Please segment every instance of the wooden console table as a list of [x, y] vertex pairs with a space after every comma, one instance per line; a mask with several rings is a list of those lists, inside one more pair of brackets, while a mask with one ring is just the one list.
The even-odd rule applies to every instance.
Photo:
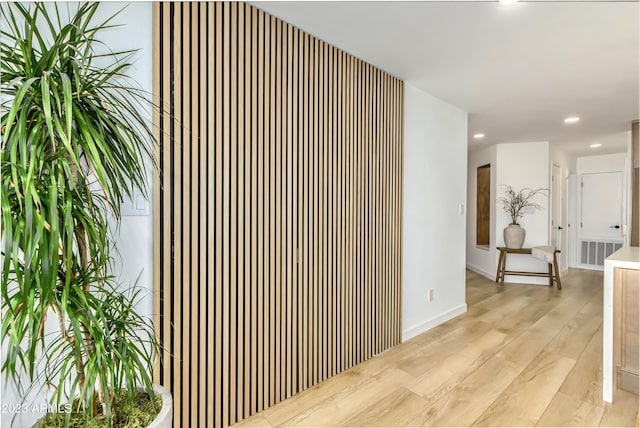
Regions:
[[557, 259], [557, 255], [561, 251], [556, 249], [554, 253], [554, 262], [548, 264], [548, 272], [534, 272], [512, 271], [505, 271], [507, 254], [532, 254], [532, 248], [522, 248], [518, 249], [503, 247], [496, 247], [500, 252], [496, 278], [496, 282], [500, 282], [500, 286], [504, 286], [504, 281], [505, 275], [528, 276], [545, 277], [549, 277], [549, 286], [553, 287], [553, 283], [555, 279], [558, 290], [562, 289]]

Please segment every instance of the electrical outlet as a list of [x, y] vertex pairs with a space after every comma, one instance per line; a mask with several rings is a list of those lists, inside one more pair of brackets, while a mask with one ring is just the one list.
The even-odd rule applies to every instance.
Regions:
[[432, 302], [434, 297], [434, 291], [433, 289], [429, 289], [428, 292], [428, 302]]

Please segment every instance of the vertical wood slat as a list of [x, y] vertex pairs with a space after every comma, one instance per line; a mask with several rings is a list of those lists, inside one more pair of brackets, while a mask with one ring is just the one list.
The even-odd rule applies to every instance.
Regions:
[[[173, 126], [177, 138], [174, 147], [174, 153], [172, 157], [174, 174], [173, 181], [174, 187], [178, 187], [182, 182], [181, 177], [182, 149], [183, 133], [178, 117], [182, 117], [182, 110], [183, 102], [181, 98], [183, 61], [182, 56], [182, 47], [181, 38], [183, 37], [182, 30], [183, 25], [180, 5], [175, 5], [174, 15], [175, 33], [172, 47], [174, 54], [173, 60], [175, 65], [174, 74], [174, 98], [171, 102], [175, 104], [174, 110], [175, 120]], [[181, 216], [182, 208], [180, 198], [173, 197], [172, 204], [173, 223], [171, 227], [175, 235], [173, 249], [173, 262], [174, 266], [172, 282], [180, 284], [182, 280], [182, 262]], [[181, 287], [173, 286], [173, 316], [174, 332], [173, 336], [175, 340], [172, 347], [172, 355], [184, 355], [181, 348], [182, 342], [181, 337], [175, 334], [183, 329], [181, 320], [182, 310]], [[170, 359], [173, 363], [174, 377], [174, 384], [172, 390], [176, 401], [182, 402], [182, 371], [179, 359]], [[181, 424], [182, 406], [175, 408], [175, 421]], [[179, 189], [177, 193], [182, 193]]]
[[274, 206], [271, 202], [271, 196], [275, 194], [273, 185], [274, 181], [274, 166], [273, 162], [274, 156], [272, 141], [274, 140], [273, 134], [274, 130], [272, 115], [275, 109], [272, 100], [273, 86], [275, 82], [272, 78], [272, 64], [270, 52], [272, 51], [272, 33], [271, 26], [272, 18], [265, 13], [265, 78], [264, 89], [265, 93], [264, 104], [265, 127], [264, 144], [265, 158], [264, 162], [265, 166], [264, 202], [265, 234], [264, 246], [265, 274], [264, 284], [265, 292], [264, 309], [265, 313], [264, 330], [265, 337], [264, 346], [265, 358], [264, 371], [264, 408], [269, 407], [273, 404], [271, 400], [274, 386], [273, 380], [273, 345], [272, 347], [274, 321], [273, 317], [272, 292], [275, 282], [274, 278], [275, 272], [274, 265], [275, 251], [273, 245], [274, 230], [273, 223], [274, 215], [272, 210]]
[[312, 290], [312, 299], [310, 305], [310, 311], [312, 319], [311, 331], [312, 343], [310, 367], [313, 376], [310, 379], [310, 385], [318, 384], [319, 351], [318, 342], [319, 338], [318, 317], [318, 312], [316, 309], [318, 306], [318, 267], [319, 259], [318, 254], [319, 250], [318, 245], [319, 240], [318, 231], [318, 170], [318, 74], [318, 40], [314, 38], [310, 41], [313, 45], [313, 53], [310, 76], [313, 80], [312, 105], [313, 114], [311, 118], [313, 131], [311, 138], [313, 147], [313, 163], [312, 167], [313, 173], [313, 197], [311, 227], [313, 231], [312, 245], [313, 283], [311, 286]]
[[270, 373], [268, 384], [269, 389], [268, 402], [270, 406], [277, 402], [276, 395], [279, 391], [276, 368], [278, 364], [276, 352], [278, 341], [278, 335], [279, 325], [277, 316], [279, 312], [276, 290], [279, 292], [281, 285], [279, 275], [279, 263], [280, 259], [279, 248], [278, 223], [279, 217], [275, 217], [280, 213], [275, 209], [279, 207], [279, 185], [277, 181], [279, 172], [278, 166], [279, 156], [277, 133], [276, 135], [279, 115], [276, 109], [276, 85], [277, 81], [276, 64], [278, 59], [276, 17], [269, 17], [270, 23], [271, 60], [270, 65], [270, 127], [269, 150], [270, 154], [269, 193], [269, 216], [270, 220], [269, 241], [270, 269], [270, 279], [269, 283], [270, 293], [269, 309], [270, 315], [269, 325], [270, 331], [270, 358], [269, 369]]
[[282, 36], [281, 32], [282, 22], [272, 17], [272, 54], [275, 54], [272, 63], [272, 77], [274, 81], [273, 89], [274, 109], [272, 115], [275, 132], [271, 144], [274, 149], [275, 161], [274, 172], [274, 193], [275, 197], [272, 202], [274, 206], [274, 223], [275, 273], [273, 301], [274, 312], [273, 327], [274, 340], [272, 341], [273, 351], [273, 376], [271, 381], [273, 386], [271, 402], [275, 404], [280, 400], [280, 391], [282, 383], [280, 378], [281, 370], [281, 309], [282, 305], [281, 294], [284, 287], [282, 263], [284, 259], [282, 255], [282, 223], [283, 219], [282, 210], [282, 157], [283, 153], [281, 132], [283, 124], [282, 115], [281, 80], [282, 74], [281, 70], [282, 62]]
[[243, 415], [250, 414], [252, 406], [252, 393], [255, 389], [255, 376], [251, 376], [255, 366], [255, 353], [252, 353], [252, 343], [255, 339], [256, 330], [252, 322], [255, 317], [255, 289], [253, 285], [251, 257], [253, 243], [253, 223], [251, 215], [252, 201], [252, 196], [255, 192], [251, 176], [253, 163], [252, 149], [255, 145], [252, 129], [255, 128], [255, 117], [251, 110], [255, 103], [252, 98], [254, 89], [253, 80], [255, 78], [253, 57], [255, 42], [253, 38], [254, 32], [252, 18], [252, 8], [247, 4], [243, 4], [244, 14], [245, 70], [244, 81], [245, 88], [244, 111], [244, 140], [240, 142], [244, 145], [244, 186], [246, 187], [244, 205], [244, 219], [245, 239], [243, 245], [244, 257], [241, 266], [245, 270], [244, 279], [245, 300], [241, 303], [244, 307], [244, 326], [245, 326], [243, 359], [244, 363], [244, 394], [242, 398], [244, 405], [238, 419], [242, 419]]
[[238, 82], [238, 73], [243, 64], [240, 60], [239, 48], [238, 13], [238, 3], [234, 1], [231, 5], [231, 18], [230, 39], [231, 45], [230, 76], [231, 86], [229, 86], [230, 106], [229, 114], [230, 118], [229, 173], [229, 179], [230, 189], [229, 194], [230, 204], [229, 209], [230, 225], [229, 286], [230, 296], [229, 317], [230, 321], [228, 334], [230, 339], [229, 352], [229, 419], [231, 424], [236, 422], [237, 391], [241, 385], [238, 381], [238, 336], [240, 332], [238, 328], [238, 313], [243, 308], [238, 303], [238, 293], [239, 289], [238, 274], [238, 202], [239, 198], [238, 189], [238, 142], [239, 138], [238, 115], [238, 98], [240, 94], [240, 86]]
[[159, 145], [155, 157], [159, 169], [154, 178], [154, 276], [156, 284], [155, 323], [165, 349], [163, 365], [155, 371], [155, 377], [175, 394], [174, 426], [229, 426], [399, 343], [400, 327], [403, 82], [249, 5], [238, 3], [166, 3], [154, 5], [154, 100], [161, 108], [153, 115]]
[[245, 121], [243, 104], [245, 94], [244, 75], [246, 65], [244, 39], [244, 17], [245, 3], [236, 3], [237, 9], [236, 15], [237, 29], [237, 84], [236, 117], [237, 121], [236, 144], [236, 190], [231, 192], [236, 194], [236, 247], [236, 270], [237, 297], [236, 306], [237, 331], [236, 356], [236, 385], [237, 397], [236, 410], [234, 414], [234, 422], [243, 418], [239, 415], [244, 414], [244, 405], [245, 371], [242, 365], [244, 361], [244, 344], [246, 332], [244, 322], [245, 303], [244, 248], [245, 239], [244, 202], [245, 195], [244, 172]]
[[[209, 226], [215, 228], [215, 282], [213, 287], [215, 291], [215, 331], [214, 335], [215, 345], [215, 363], [214, 390], [212, 396], [218, 398], [214, 400], [215, 414], [215, 426], [222, 426], [227, 422], [223, 422], [223, 380], [224, 372], [221, 355], [223, 355], [223, 291], [222, 280], [223, 276], [222, 243], [222, 208], [223, 194], [222, 171], [222, 158], [223, 150], [222, 137], [223, 107], [222, 103], [223, 79], [222, 71], [223, 67], [223, 7], [222, 3], [215, 3], [215, 10], [215, 90], [214, 94], [215, 104], [215, 126], [216, 134], [214, 140], [216, 144], [208, 143], [215, 146], [215, 215], [214, 224]], [[174, 425], [177, 425], [177, 418], [174, 417]]]
[[[199, 163], [197, 176], [199, 193], [198, 228], [199, 239], [194, 240], [198, 246], [199, 255], [197, 268], [199, 271], [198, 284], [194, 285], [198, 288], [198, 329], [199, 333], [197, 337], [198, 367], [197, 375], [198, 383], [197, 395], [193, 401], [197, 403], [198, 409], [206, 409], [207, 352], [207, 319], [206, 315], [208, 302], [207, 291], [207, 269], [208, 265], [207, 250], [209, 243], [206, 226], [207, 208], [207, 148], [204, 142], [207, 136], [207, 98], [198, 94], [206, 90], [208, 63], [206, 59], [209, 52], [207, 41], [207, 17], [206, 4], [197, 4], [199, 22], [197, 35], [199, 39], [198, 60], [200, 64], [196, 98], [199, 102], [198, 133], [200, 137], [198, 147], [198, 157]], [[206, 426], [206, 415], [205, 411], [198, 411], [198, 426]]]
[[264, 226], [265, 222], [264, 205], [264, 88], [264, 25], [265, 19], [263, 11], [258, 11], [258, 36], [257, 40], [258, 62], [258, 71], [257, 111], [258, 118], [257, 139], [257, 198], [258, 202], [257, 209], [257, 261], [257, 285], [258, 289], [257, 310], [257, 319], [258, 323], [257, 332], [258, 339], [257, 350], [257, 391], [256, 408], [252, 409], [252, 412], [265, 408], [264, 399], [264, 388], [265, 383], [264, 366], [265, 357], [264, 350], [264, 300], [265, 278], [264, 271], [265, 267], [264, 260]]
[[[192, 124], [191, 119], [192, 113], [190, 88], [192, 81], [192, 77], [189, 72], [191, 61], [191, 12], [189, 4], [182, 4], [182, 11], [183, 18], [182, 33], [183, 44], [182, 59], [182, 86], [181, 97], [183, 124], [182, 130], [181, 161], [181, 176], [182, 194], [186, 195], [191, 186], [191, 155], [192, 144], [184, 144], [191, 139]], [[181, 325], [190, 327], [191, 301], [190, 297], [192, 290], [191, 283], [192, 270], [190, 266], [192, 260], [191, 255], [191, 241], [192, 237], [190, 227], [191, 198], [187, 198], [183, 196], [181, 201], [182, 219], [181, 226], [182, 232], [181, 236], [182, 254], [182, 273], [183, 283], [190, 285], [181, 289], [182, 309]], [[181, 364], [182, 394], [187, 399], [187, 403], [182, 410], [182, 425], [189, 425], [192, 408], [190, 389], [191, 381], [187, 365]], [[190, 335], [183, 335], [181, 349], [185, 360], [191, 360]], [[196, 139], [194, 145], [198, 144]]]
[[[200, 190], [199, 185], [199, 154], [200, 140], [198, 118], [199, 120], [199, 98], [198, 94], [199, 68], [191, 72], [189, 87], [190, 132], [189, 157], [188, 167], [190, 172], [189, 184], [193, 197], [188, 198], [189, 211], [190, 217], [187, 222], [189, 225], [188, 229], [190, 253], [189, 259], [191, 275], [188, 299], [189, 312], [185, 323], [189, 325], [193, 333], [189, 339], [189, 352], [194, 366], [190, 371], [189, 392], [190, 400], [189, 425], [197, 424], [198, 418], [198, 399], [199, 367], [200, 363], [198, 352], [199, 322], [198, 318], [199, 286], [199, 273], [200, 269], [199, 256], [199, 241], [198, 236], [200, 236], [198, 212]], [[199, 34], [198, 27], [199, 17], [197, 3], [192, 3], [187, 6], [190, 11], [190, 27], [196, 31], [190, 31], [191, 42], [191, 52], [188, 58], [189, 63], [199, 63]]]
[[202, 30], [206, 29], [206, 4], [197, 4], [198, 29], [197, 34], [198, 51], [197, 49], [198, 63], [205, 61], [204, 65], [193, 71], [197, 73], [198, 85], [194, 88], [198, 105], [198, 134], [199, 138], [197, 147], [198, 173], [197, 177], [198, 183], [198, 209], [193, 212], [198, 229], [197, 236], [201, 236], [205, 239], [194, 239], [194, 243], [198, 246], [198, 253], [197, 264], [194, 269], [198, 271], [198, 283], [196, 287], [197, 296], [194, 300], [197, 307], [197, 319], [199, 334], [192, 339], [197, 350], [198, 368], [194, 372], [197, 382], [197, 394], [191, 401], [196, 404], [197, 418], [194, 414], [192, 420], [200, 426], [205, 425], [206, 401], [206, 342], [207, 332], [206, 306], [207, 262], [206, 257], [208, 243], [206, 237], [206, 223], [199, 220], [206, 217], [207, 213], [206, 206], [207, 201], [206, 182], [206, 174], [201, 173], [206, 171], [206, 147], [202, 142], [205, 138], [207, 132], [205, 127], [207, 114], [205, 93], [207, 68], [206, 63], [206, 33]]
[[216, 221], [222, 224], [221, 240], [222, 244], [222, 277], [221, 288], [223, 293], [222, 302], [222, 336], [223, 340], [222, 355], [222, 395], [220, 399], [222, 403], [222, 418], [223, 424], [230, 424], [230, 401], [233, 395], [231, 391], [230, 378], [232, 374], [230, 364], [230, 325], [232, 320], [231, 309], [231, 299], [232, 287], [236, 285], [230, 283], [230, 255], [231, 187], [231, 173], [230, 169], [231, 159], [231, 117], [232, 113], [231, 106], [231, 69], [235, 65], [231, 63], [231, 40], [233, 36], [230, 30], [231, 26], [231, 5], [223, 5], [223, 57], [221, 65], [222, 71], [222, 139], [215, 143], [222, 146], [222, 175], [221, 179], [222, 185], [222, 217]]
[[210, 403], [211, 399], [214, 395], [213, 386], [216, 380], [216, 359], [209, 358], [216, 353], [214, 324], [215, 316], [215, 289], [209, 285], [215, 281], [215, 213], [215, 146], [206, 143], [215, 139], [215, 110], [215, 75], [216, 61], [215, 40], [214, 35], [216, 18], [214, 5], [208, 3], [205, 8], [206, 14], [206, 37], [207, 43], [206, 86], [204, 99], [206, 100], [206, 120], [204, 126], [206, 130], [207, 140], [201, 144], [206, 147], [206, 191], [205, 195], [206, 201], [206, 212], [203, 218], [206, 223], [206, 237], [207, 241], [206, 258], [207, 269], [206, 282], [203, 286], [206, 290], [206, 304], [204, 314], [206, 321], [206, 380], [204, 397], [206, 412], [204, 412], [206, 425], [217, 424], [215, 409]]
[[289, 172], [287, 190], [289, 196], [287, 208], [289, 220], [287, 224], [288, 230], [288, 256], [290, 283], [289, 300], [287, 322], [287, 356], [286, 367], [287, 381], [285, 397], [291, 396], [295, 387], [298, 343], [293, 324], [297, 322], [298, 308], [297, 304], [298, 296], [298, 287], [297, 241], [298, 223], [297, 207], [298, 201], [298, 184], [297, 180], [298, 166], [297, 127], [294, 125], [297, 113], [297, 101], [294, 96], [298, 91], [297, 79], [294, 73], [296, 69], [297, 53], [297, 45], [292, 25], [287, 25], [288, 47], [287, 90], [288, 107], [287, 111], [288, 119], [287, 133], [290, 143], [287, 167]]
[[[303, 131], [302, 137], [306, 143], [303, 147], [304, 154], [303, 165], [304, 170], [303, 179], [304, 190], [303, 223], [304, 230], [303, 234], [304, 238], [303, 243], [303, 277], [305, 293], [304, 292], [303, 313], [303, 321], [300, 327], [303, 337], [303, 360], [301, 361], [303, 377], [301, 387], [302, 391], [310, 385], [309, 378], [309, 348], [310, 344], [309, 319], [309, 304], [311, 300], [311, 281], [310, 244], [311, 240], [310, 227], [310, 222], [311, 210], [308, 208], [311, 202], [310, 181], [311, 169], [310, 158], [311, 146], [309, 136], [309, 122], [310, 94], [309, 77], [303, 80], [303, 89], [301, 93], [304, 102], [302, 127]], [[303, 76], [309, 76], [309, 34], [303, 34], [303, 48], [305, 53], [303, 63]]]

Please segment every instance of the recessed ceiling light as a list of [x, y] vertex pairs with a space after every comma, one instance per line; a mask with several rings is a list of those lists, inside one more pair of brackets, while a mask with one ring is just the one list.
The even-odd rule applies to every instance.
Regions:
[[596, 148], [601, 147], [601, 144], [599, 143], [595, 144], [591, 144], [590, 147], [592, 148]]
[[572, 116], [574, 117], [568, 117], [564, 119], [564, 122], [567, 123], [575, 123], [580, 121], [580, 118], [576, 116]]
[[473, 138], [477, 139], [481, 139], [485, 137], [485, 134], [481, 133], [477, 133], [473, 135]]
[[499, 0], [499, 3], [503, 5], [510, 5], [515, 3], [519, 1], [520, 0]]

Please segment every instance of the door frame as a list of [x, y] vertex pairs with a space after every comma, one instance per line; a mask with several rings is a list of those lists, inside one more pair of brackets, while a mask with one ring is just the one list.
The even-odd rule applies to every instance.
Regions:
[[[565, 177], [565, 168], [558, 162], [551, 160], [549, 169], [548, 218], [548, 239], [549, 245], [551, 245], [554, 228], [552, 224], [553, 214], [553, 210], [555, 210], [559, 225], [563, 227], [558, 237], [558, 249], [561, 251], [559, 261], [561, 273], [568, 269], [568, 253], [567, 248], [570, 245], [567, 238], [567, 209], [568, 177]], [[553, 206], [554, 185], [559, 192], [557, 206]], [[558, 183], [554, 184], [553, 176], [554, 168], [558, 168]]]
[[[562, 213], [562, 186], [557, 184], [562, 182], [562, 167], [558, 164], [554, 162], [551, 162], [550, 175], [549, 184], [550, 182], [549, 197], [549, 244], [553, 243], [553, 234], [558, 231], [553, 229], [559, 225], [553, 225], [554, 213], [560, 226], [563, 222]], [[562, 251], [564, 248], [562, 245], [562, 232], [558, 238], [558, 249]], [[554, 175], [554, 171], [557, 167], [559, 174], [557, 183], [553, 180]], [[556, 191], [560, 191], [557, 197], [558, 206], [554, 206], [554, 198]]]

